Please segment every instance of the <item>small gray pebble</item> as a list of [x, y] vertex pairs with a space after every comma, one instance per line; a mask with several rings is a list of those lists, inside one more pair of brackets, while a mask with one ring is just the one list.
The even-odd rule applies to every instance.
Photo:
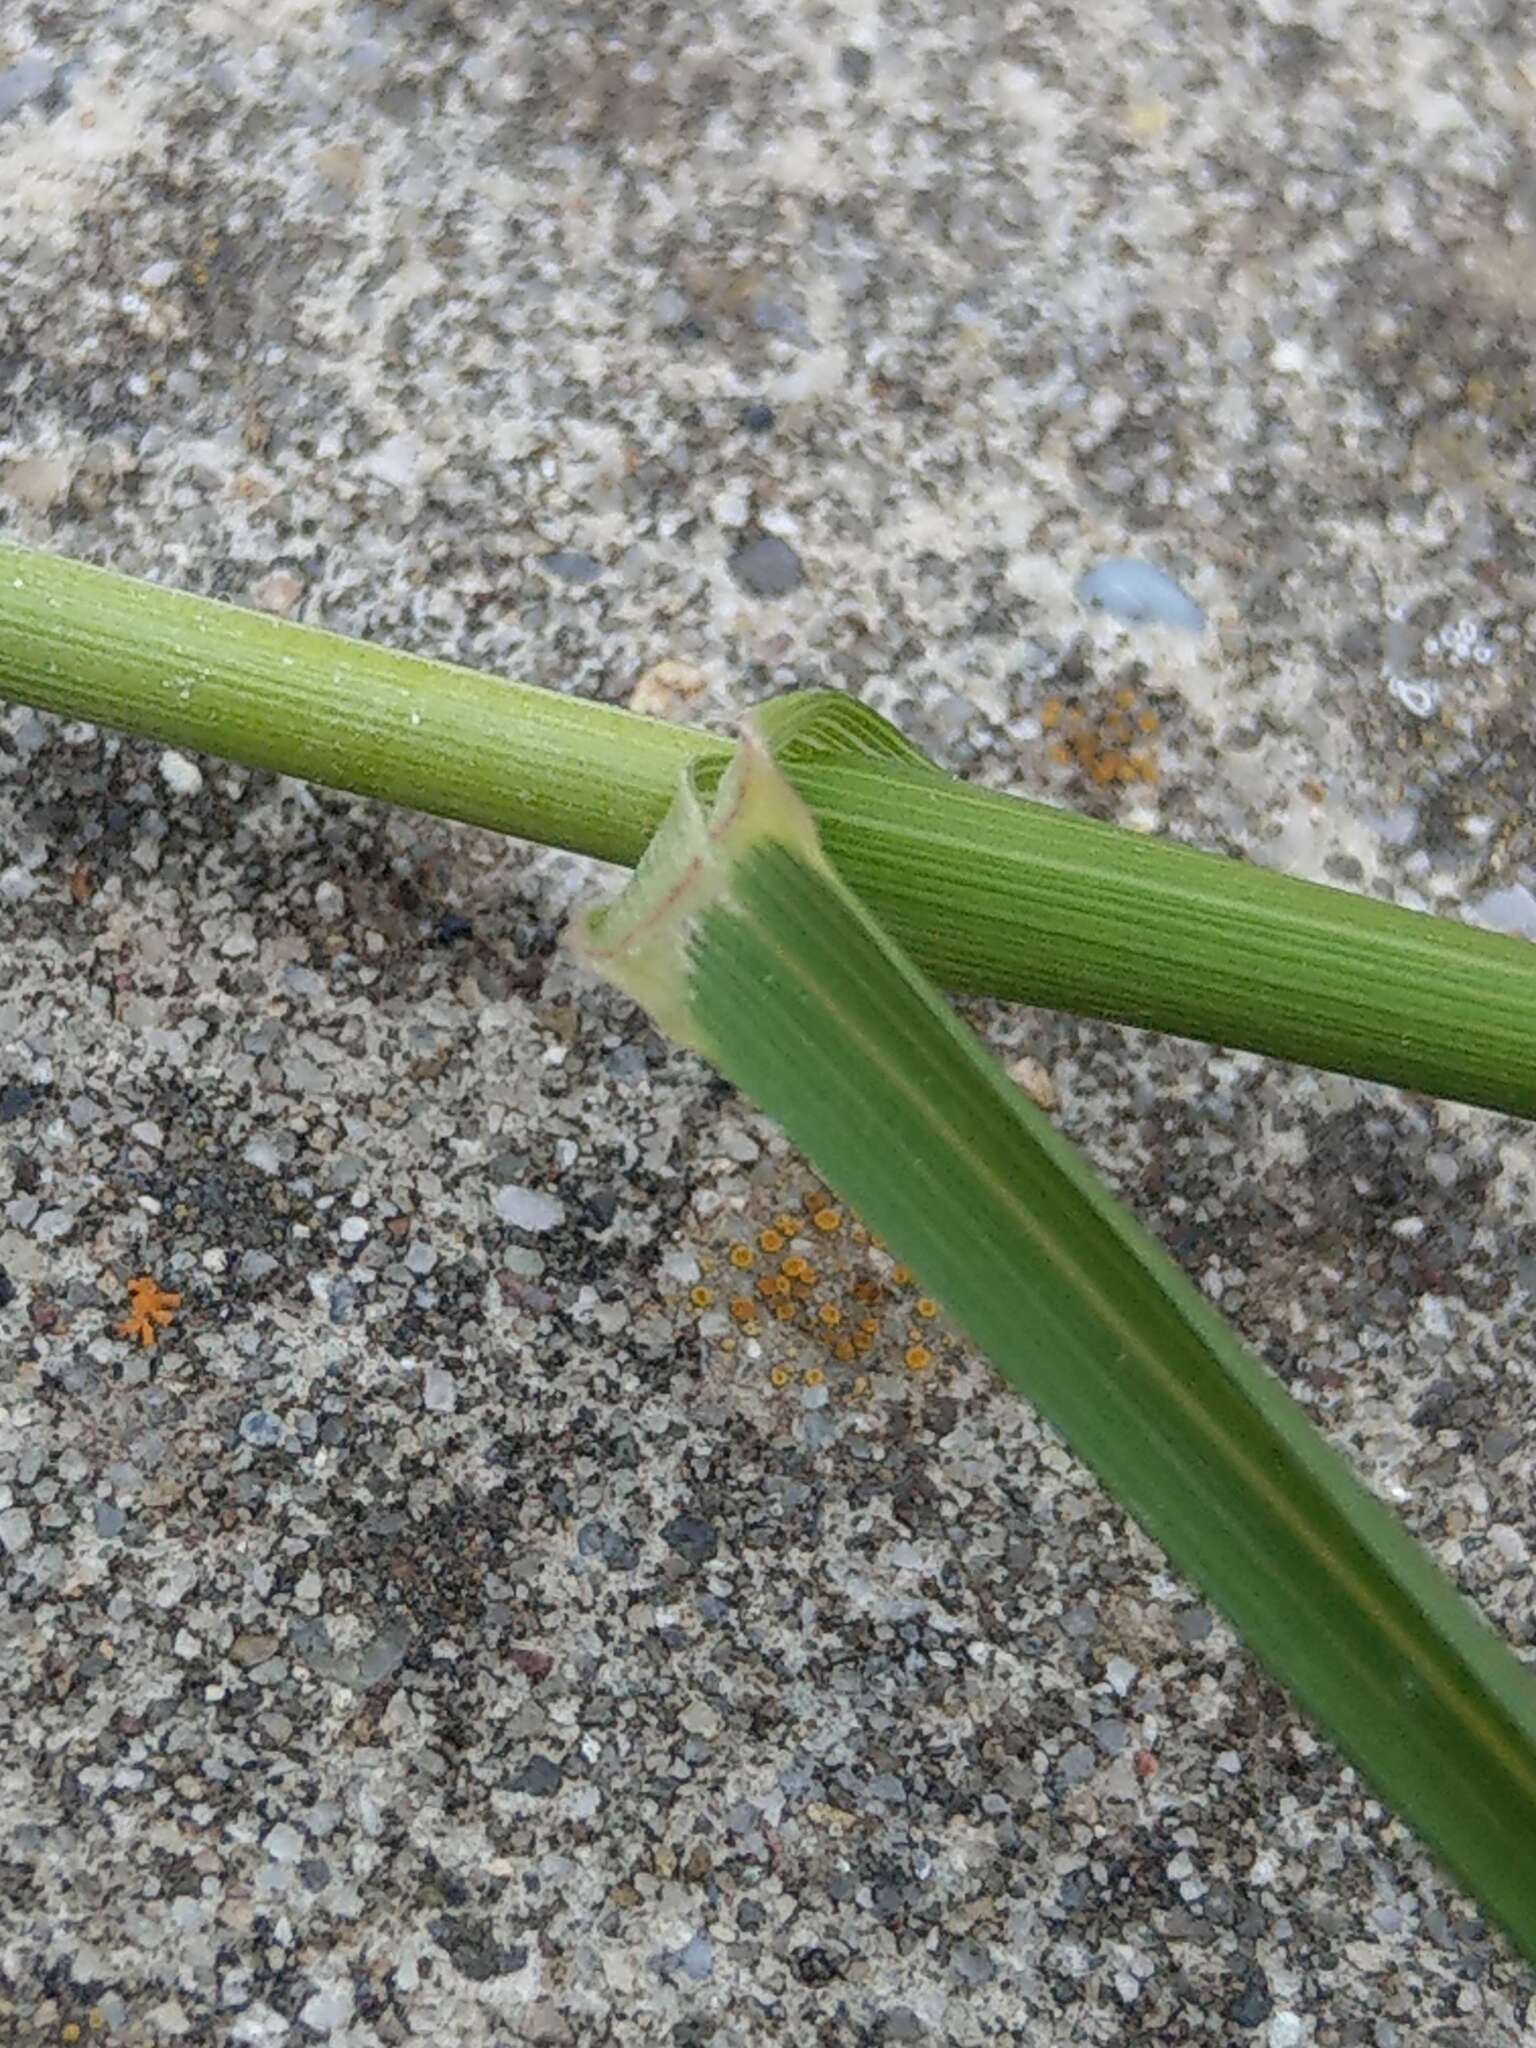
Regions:
[[714, 1558], [718, 1550], [718, 1537], [713, 1527], [699, 1517], [688, 1514], [679, 1514], [661, 1531], [663, 1539], [673, 1551], [695, 1566], [701, 1566]]
[[1195, 1606], [1183, 1610], [1176, 1619], [1175, 1630], [1180, 1641], [1188, 1646], [1203, 1640], [1210, 1635], [1213, 1625], [1213, 1617], [1206, 1608]]
[[108, 1540], [118, 1537], [126, 1525], [126, 1513], [119, 1507], [106, 1501], [97, 1501], [94, 1507], [94, 1523], [97, 1535]]
[[558, 550], [542, 557], [542, 566], [550, 574], [568, 583], [585, 584], [593, 582], [601, 575], [601, 566], [594, 558], [582, 551]]
[[952, 1959], [953, 1972], [965, 1983], [980, 1985], [989, 1982], [996, 1974], [996, 1965], [988, 1953], [973, 1943], [963, 1942], [956, 1947]]
[[272, 1448], [280, 1443], [283, 1433], [281, 1421], [269, 1412], [257, 1409], [249, 1412], [242, 1417], [239, 1426], [239, 1434], [243, 1441], [256, 1448]]
[[56, 69], [48, 60], [28, 55], [0, 74], [0, 120], [7, 118], [21, 107], [44, 96], [53, 84]]
[[776, 535], [762, 535], [732, 555], [730, 567], [738, 582], [752, 594], [767, 597], [784, 595], [794, 590], [804, 581], [805, 573], [799, 556], [790, 545]]
[[546, 1755], [534, 1753], [512, 1782], [512, 1789], [536, 1797], [550, 1797], [560, 1789], [563, 1777], [561, 1766]]

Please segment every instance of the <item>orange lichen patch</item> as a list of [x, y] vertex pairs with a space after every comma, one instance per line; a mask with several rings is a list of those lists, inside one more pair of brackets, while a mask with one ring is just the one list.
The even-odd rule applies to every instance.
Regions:
[[180, 1293], [162, 1289], [151, 1276], [141, 1276], [128, 1281], [129, 1314], [115, 1326], [116, 1334], [139, 1342], [146, 1348], [153, 1348], [158, 1341], [157, 1332], [169, 1327], [183, 1300]]
[[[773, 1181], [728, 1209], [693, 1248], [704, 1292], [703, 1280], [716, 1282], [712, 1299], [729, 1319], [711, 1346], [723, 1368], [734, 1351], [733, 1372], [750, 1360], [775, 1389], [828, 1384], [840, 1399], [853, 1400], [852, 1383], [858, 1377], [868, 1390], [943, 1364], [960, 1347], [938, 1321], [938, 1306], [919, 1294], [909, 1267], [893, 1262], [884, 1247], [824, 1185], [801, 1183], [786, 1210], [784, 1183]], [[815, 1243], [815, 1259], [805, 1256], [807, 1239]], [[721, 1286], [715, 1277], [723, 1270], [729, 1284]]]
[[696, 1285], [689, 1290], [689, 1299], [694, 1308], [702, 1311], [709, 1308], [713, 1301], [713, 1293], [709, 1288], [703, 1285]]
[[1040, 711], [1041, 730], [1049, 737], [1046, 751], [1050, 760], [1060, 767], [1075, 767], [1097, 787], [1156, 782], [1159, 768], [1154, 753], [1135, 744], [1159, 731], [1158, 713], [1139, 704], [1135, 688], [1123, 685], [1096, 709], [1077, 702], [1068, 705], [1055, 696], [1046, 700]]

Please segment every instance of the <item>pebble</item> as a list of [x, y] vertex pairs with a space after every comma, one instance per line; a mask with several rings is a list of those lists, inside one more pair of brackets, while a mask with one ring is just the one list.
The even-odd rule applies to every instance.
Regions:
[[0, 1514], [0, 1549], [11, 1555], [19, 1554], [29, 1548], [33, 1539], [33, 1528], [31, 1516], [27, 1510], [14, 1506]]
[[776, 535], [765, 534], [734, 553], [730, 561], [731, 571], [741, 585], [752, 594], [765, 597], [781, 596], [793, 591], [805, 580], [805, 571], [799, 556], [789, 544]]
[[94, 1524], [97, 1535], [106, 1540], [114, 1539], [121, 1534], [126, 1523], [126, 1515], [120, 1507], [108, 1502], [99, 1501], [94, 1505], [93, 1514]]
[[252, 586], [250, 593], [251, 601], [258, 609], [277, 616], [286, 616], [291, 613], [304, 593], [305, 583], [297, 576], [286, 569], [278, 569], [271, 572]]
[[630, 708], [639, 713], [657, 717], [672, 717], [700, 696], [706, 687], [706, 678], [700, 670], [681, 659], [667, 658], [655, 664], [640, 677], [630, 698]]
[[46, 513], [67, 497], [72, 477], [71, 467], [62, 457], [38, 457], [22, 458], [9, 465], [0, 480], [0, 488], [34, 513]]
[[712, 1560], [718, 1552], [718, 1536], [712, 1525], [692, 1514], [679, 1514], [662, 1529], [662, 1537], [669, 1547], [691, 1564], [701, 1566]]
[[703, 1981], [711, 1975], [714, 1967], [713, 1947], [707, 1935], [701, 1933], [694, 1936], [681, 1951], [679, 1960], [685, 1975], [694, 1981]]
[[316, 2034], [327, 2035], [350, 2024], [354, 2002], [350, 1987], [342, 1983], [318, 1991], [307, 2000], [300, 2010], [300, 2023]]
[[558, 550], [542, 557], [542, 567], [550, 574], [566, 582], [576, 584], [588, 584], [597, 580], [602, 573], [601, 566], [593, 556], [579, 551]]
[[423, 1405], [429, 1412], [446, 1414], [453, 1412], [457, 1404], [457, 1385], [452, 1375], [439, 1367], [429, 1366], [423, 1375]]
[[161, 754], [158, 766], [161, 778], [174, 795], [193, 799], [203, 791], [204, 778], [196, 763], [176, 751], [168, 749]]
[[690, 1733], [711, 1740], [718, 1736], [722, 1725], [720, 1716], [708, 1700], [701, 1698], [689, 1703], [680, 1716], [680, 1725]]
[[1091, 1776], [1095, 1766], [1092, 1752], [1085, 1744], [1077, 1743], [1069, 1748], [1062, 1759], [1062, 1775], [1068, 1784], [1081, 1783]]
[[546, 1194], [517, 1184], [507, 1184], [497, 1189], [493, 1198], [493, 1208], [497, 1217], [503, 1222], [533, 1234], [549, 1231], [563, 1222], [565, 1211], [562, 1203]]
[[270, 1829], [262, 1843], [268, 1855], [275, 1861], [282, 1863], [296, 1862], [303, 1856], [305, 1847], [303, 1838], [297, 1829], [285, 1822], [279, 1822]]
[[380, 481], [397, 489], [406, 489], [417, 481], [422, 469], [424, 450], [414, 436], [402, 433], [389, 436], [378, 443], [363, 460], [363, 468]]
[[239, 1435], [245, 1443], [257, 1448], [273, 1448], [280, 1443], [283, 1431], [281, 1421], [268, 1411], [257, 1409], [244, 1414], [239, 1424]]
[[1175, 581], [1154, 565], [1131, 558], [1112, 558], [1097, 565], [1080, 578], [1073, 593], [1085, 607], [1104, 611], [1126, 623], [1165, 625], [1192, 631], [1204, 630], [1206, 615]]
[[1013, 1062], [1008, 1069], [1009, 1075], [1042, 1111], [1054, 1111], [1059, 1105], [1059, 1096], [1050, 1072], [1036, 1057], [1025, 1055]]
[[1483, 928], [1528, 940], [1536, 940], [1536, 895], [1524, 884], [1515, 883], [1493, 890], [1466, 905], [1464, 914], [1467, 921]]
[[1259, 2026], [1270, 2017], [1273, 2009], [1267, 1977], [1261, 1969], [1255, 1968], [1249, 1972], [1242, 1994], [1233, 2009], [1233, 2023], [1240, 2028], [1251, 2030]]
[[4, 120], [24, 106], [46, 94], [54, 82], [56, 68], [48, 61], [38, 56], [26, 56], [0, 74], [0, 120]]
[[545, 1754], [534, 1753], [512, 1782], [512, 1789], [536, 1797], [550, 1797], [560, 1789], [564, 1776], [559, 1764]]

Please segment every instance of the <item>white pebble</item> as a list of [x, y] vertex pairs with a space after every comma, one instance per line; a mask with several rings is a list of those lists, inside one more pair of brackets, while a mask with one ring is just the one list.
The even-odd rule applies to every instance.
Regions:
[[32, 1542], [33, 1532], [31, 1517], [27, 1510], [18, 1507], [9, 1509], [0, 1514], [0, 1548], [8, 1554], [17, 1554], [27, 1549]]
[[162, 753], [158, 766], [162, 779], [173, 794], [189, 798], [197, 797], [205, 784], [201, 771], [194, 762], [178, 752], [168, 749]]
[[430, 1412], [447, 1414], [454, 1411], [457, 1401], [457, 1385], [451, 1374], [441, 1368], [430, 1366], [425, 1369], [423, 1380], [423, 1405]]
[[540, 1233], [554, 1228], [563, 1221], [565, 1212], [562, 1204], [550, 1196], [516, 1184], [508, 1184], [497, 1189], [493, 1199], [494, 1214], [502, 1221], [531, 1233]]
[[271, 1828], [264, 1840], [263, 1846], [274, 1861], [285, 1863], [298, 1861], [304, 1855], [304, 1841], [297, 1829], [286, 1823], [278, 1823]]
[[325, 2035], [349, 2025], [353, 2011], [353, 1997], [350, 1987], [342, 1982], [315, 1992], [302, 2007], [300, 2013], [300, 2023], [314, 2033]]
[[1504, 888], [1495, 890], [1466, 905], [1464, 914], [1467, 921], [1487, 929], [1536, 941], [1536, 896], [1524, 884], [1514, 883]]

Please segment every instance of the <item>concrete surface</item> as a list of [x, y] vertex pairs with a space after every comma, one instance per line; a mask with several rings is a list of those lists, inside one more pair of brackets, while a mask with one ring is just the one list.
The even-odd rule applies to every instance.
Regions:
[[[135, 2043], [1184, 2043], [1502, 2048], [1536, 2039], [1528, 1973], [1038, 1425], [946, 1338], [925, 1375], [901, 1363], [922, 1318], [848, 1222], [812, 1241], [822, 1299], [877, 1321], [869, 1353], [810, 1382], [798, 1327], [732, 1347], [730, 1255], [803, 1201], [806, 1175], [763, 1122], [568, 965], [555, 936], [594, 877], [577, 862], [13, 712], [0, 714], [0, 1689], [0, 2040]], [[1531, 924], [1533, 37], [1527, 10], [1495, 0], [1090, 0], [1085, 6], [329, 4], [9, 0], [0, 15], [0, 530], [97, 561], [578, 691], [710, 719], [797, 682], [860, 693], [965, 774], [1446, 913]], [[1306, 1403], [1518, 1646], [1532, 1640], [1532, 1135], [1492, 1116], [1058, 1018], [976, 1010], [977, 1020]], [[1133, 624], [1083, 611], [1077, 580], [1126, 557], [1162, 570], [1208, 625]], [[183, 1298], [155, 1349], [115, 1334], [140, 1275]]]

